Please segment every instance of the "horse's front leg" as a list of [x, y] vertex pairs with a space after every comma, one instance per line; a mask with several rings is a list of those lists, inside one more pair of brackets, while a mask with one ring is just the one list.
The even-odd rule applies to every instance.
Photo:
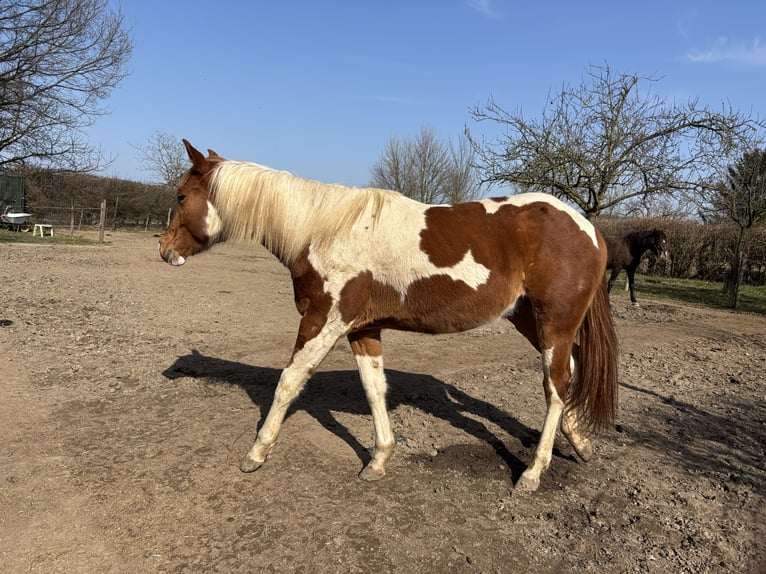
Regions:
[[273, 401], [263, 425], [257, 435], [254, 443], [240, 465], [241, 471], [250, 472], [257, 470], [263, 463], [274, 448], [279, 432], [289, 406], [298, 395], [308, 379], [347, 328], [338, 321], [325, 323], [325, 318], [306, 313], [302, 319], [295, 348], [289, 364], [283, 371], [276, 389]]
[[608, 292], [611, 292], [612, 287], [617, 277], [622, 269], [617, 267], [614, 267], [611, 272], [610, 276], [608, 280]]
[[630, 298], [632, 305], [638, 307], [639, 305], [636, 298], [635, 293], [635, 276], [636, 268], [627, 268], [626, 272], [628, 279], [628, 283], [630, 295]]
[[386, 465], [394, 450], [394, 439], [391, 429], [385, 401], [386, 390], [387, 386], [383, 365], [382, 348], [380, 337], [380, 330], [349, 334], [349, 340], [358, 365], [360, 376], [371, 411], [373, 420], [375, 439], [375, 450], [372, 458], [359, 475], [361, 479], [371, 481], [381, 479], [386, 473]]

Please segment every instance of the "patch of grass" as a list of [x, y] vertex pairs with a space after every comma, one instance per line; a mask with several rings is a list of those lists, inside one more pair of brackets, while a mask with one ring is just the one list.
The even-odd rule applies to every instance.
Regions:
[[33, 236], [31, 232], [17, 232], [4, 229], [0, 229], [0, 244], [7, 243], [25, 243], [44, 244], [77, 245], [96, 245], [99, 243], [77, 236], [70, 236], [68, 233], [51, 236]]
[[[728, 307], [728, 294], [723, 292], [721, 283], [696, 280], [682, 279], [643, 275], [636, 275], [636, 290], [639, 301], [642, 296], [653, 299], [668, 299], [689, 304], [733, 311], [766, 315], [766, 286], [742, 286], [740, 294], [740, 305], [735, 311]], [[618, 286], [616, 283], [613, 293]]]

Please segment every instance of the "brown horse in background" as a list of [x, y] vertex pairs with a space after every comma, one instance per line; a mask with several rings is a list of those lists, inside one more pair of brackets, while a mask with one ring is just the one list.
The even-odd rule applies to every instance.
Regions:
[[654, 255], [659, 262], [665, 262], [669, 260], [669, 255], [667, 247], [667, 238], [664, 231], [657, 229], [649, 231], [633, 231], [616, 238], [605, 238], [608, 250], [607, 269], [612, 269], [608, 282], [608, 291], [610, 291], [616, 278], [623, 269], [626, 271], [631, 302], [635, 306], [639, 306], [635, 294], [635, 273], [641, 261], [642, 256], [648, 251]]
[[348, 338], [372, 413], [375, 441], [374, 455], [359, 476], [369, 481], [383, 477], [395, 443], [385, 404], [386, 384], [380, 331], [387, 328], [428, 333], [451, 333], [469, 330], [500, 318], [509, 320], [541, 354], [547, 412], [534, 460], [516, 483], [520, 490], [535, 490], [550, 461], [558, 425], [583, 461], [592, 457], [592, 447], [587, 434], [613, 425], [617, 401], [617, 342], [604, 281], [607, 252], [602, 236], [583, 216], [551, 196], [533, 193], [453, 205], [425, 205], [392, 191], [350, 188], [311, 181], [251, 163], [225, 160], [210, 150], [207, 158], [184, 140], [192, 165], [179, 184], [177, 209], [159, 244], [160, 257], [172, 265], [182, 265], [188, 257], [224, 240], [263, 244], [291, 271], [296, 306], [301, 318], [291, 359], [282, 373], [270, 409], [254, 443], [240, 465], [245, 472], [258, 469], [272, 451], [289, 405], [340, 337]]

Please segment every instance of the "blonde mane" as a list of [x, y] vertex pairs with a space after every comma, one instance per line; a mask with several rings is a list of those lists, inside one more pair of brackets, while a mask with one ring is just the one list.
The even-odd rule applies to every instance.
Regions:
[[274, 170], [254, 163], [226, 160], [215, 169], [211, 178], [210, 195], [223, 223], [222, 237], [226, 240], [261, 243], [284, 263], [289, 264], [312, 242], [321, 244], [344, 235], [368, 209], [374, 225], [377, 222], [384, 207], [394, 198], [403, 196], [396, 192], [370, 188], [361, 189], [303, 179], [287, 172]]

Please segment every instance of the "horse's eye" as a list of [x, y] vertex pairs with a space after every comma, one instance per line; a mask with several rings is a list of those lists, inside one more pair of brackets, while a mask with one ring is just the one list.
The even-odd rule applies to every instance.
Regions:
[[178, 203], [180, 203], [187, 197], [183, 194], [178, 194], [177, 197]]

